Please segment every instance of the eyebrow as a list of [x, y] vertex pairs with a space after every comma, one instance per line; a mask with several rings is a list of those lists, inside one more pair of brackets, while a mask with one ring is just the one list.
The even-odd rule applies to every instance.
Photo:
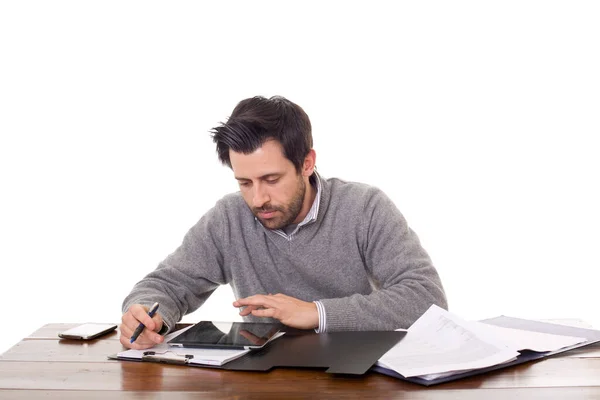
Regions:
[[[269, 178], [278, 177], [282, 176], [284, 174], [278, 173], [270, 173], [261, 176], [257, 179], [261, 180], [265, 180]], [[235, 176], [235, 179], [239, 181], [243, 180], [244, 181], [249, 181], [252, 179], [241, 177], [239, 177]]]

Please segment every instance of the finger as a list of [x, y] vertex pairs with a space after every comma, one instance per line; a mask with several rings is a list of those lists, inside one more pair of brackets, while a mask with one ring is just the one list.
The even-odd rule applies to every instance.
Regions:
[[246, 298], [240, 299], [234, 302], [234, 306], [238, 307], [243, 306], [247, 306], [252, 305], [262, 307], [274, 307], [277, 303], [277, 299], [274, 298], [274, 296], [260, 295], [255, 295]]
[[[125, 343], [123, 342], [125, 341], [129, 343], [134, 330], [129, 328], [129, 327], [124, 324], [122, 324], [120, 328], [121, 335], [120, 338], [121, 343]], [[145, 342], [144, 341], [144, 337], [143, 339], [141, 333], [136, 341], [136, 342], [141, 343]]]
[[[143, 330], [134, 343], [137, 343], [144, 348], [146, 348], [165, 341], [163, 337], [154, 331], [159, 331], [163, 324], [162, 316], [157, 313], [151, 319], [147, 312], [148, 308], [138, 304], [136, 304], [131, 306], [127, 312], [122, 316], [121, 333], [122, 342], [126, 340], [130, 341], [131, 337], [140, 324], [145, 325]], [[134, 348], [137, 346], [133, 346], [130, 348]]]
[[119, 330], [122, 336], [126, 336], [126, 337], [130, 338], [133, 332], [126, 324], [122, 323], [119, 327]]
[[156, 313], [152, 318], [155, 323], [155, 327], [154, 331], [157, 332], [159, 332], [160, 331], [162, 327], [164, 322], [161, 315], [158, 313]]
[[142, 323], [146, 326], [152, 327], [153, 322], [148, 322], [150, 318], [147, 314], [147, 308], [139, 304], [133, 304], [122, 317], [122, 322], [132, 330], [132, 331], [136, 329], [139, 324]]
[[134, 343], [130, 343], [130, 339], [129, 338], [122, 335], [120, 338], [120, 342], [124, 347], [134, 349], [141, 350], [153, 347], [153, 346], [157, 344], [151, 341], [146, 341], [142, 340], [140, 341], [136, 340]]
[[[164, 341], [164, 337], [155, 332], [151, 331], [145, 327], [133, 343], [137, 344], [145, 348], [150, 347], [163, 342]], [[131, 342], [131, 338], [133, 331], [127, 329], [122, 332], [121, 341], [122, 343], [125, 338], [129, 344]], [[136, 348], [136, 346], [131, 346], [131, 348]]]
[[148, 315], [148, 311], [146, 307], [134, 307], [132, 306], [130, 310], [134, 318], [138, 320], [141, 323], [148, 329], [152, 331], [156, 330], [156, 324], [153, 319], [153, 318]]
[[134, 343], [138, 342], [141, 344], [150, 343], [153, 345], [164, 342], [164, 337], [155, 332], [150, 330], [147, 328], [145, 328], [135, 341]]
[[131, 346], [129, 343], [129, 339], [126, 335], [122, 334], [121, 335], [119, 339], [120, 342], [124, 347], [131, 348]]
[[258, 308], [259, 307], [253, 306], [247, 306], [241, 311], [240, 311], [239, 315], [241, 316], [245, 316], [249, 315], [252, 311]]
[[145, 349], [153, 346], [157, 343], [143, 339], [137, 340], [133, 343], [130, 342], [130, 337], [128, 336], [122, 335], [119, 339], [122, 345], [128, 348], [137, 349]]
[[126, 313], [122, 315], [122, 330], [124, 326], [125, 327], [132, 333], [135, 328], [139, 325], [140, 321], [137, 320], [130, 311], [127, 311]]
[[260, 294], [256, 295], [255, 295], [244, 298], [238, 299], [234, 302], [234, 306], [256, 305], [259, 303], [266, 301], [269, 297], [269, 295], [265, 295]]
[[[127, 320], [127, 322], [132, 321], [131, 323], [125, 323], [125, 322], [121, 325], [121, 329], [131, 335], [139, 325], [140, 321], [136, 320], [131, 314], [127, 319], [124, 314], [123, 321]], [[164, 323], [162, 317], [158, 313], [151, 318], [154, 322], [155, 326], [154, 332], [160, 331]], [[148, 329], [147, 325], [145, 329]]]
[[277, 310], [273, 308], [268, 308], [270, 309], [264, 309], [254, 310], [252, 311], [252, 315], [258, 317], [270, 318], [274, 318], [279, 319], [276, 315], [277, 315]]
[[127, 313], [122, 316], [122, 323], [120, 327], [121, 336], [126, 338], [128, 340], [130, 339], [135, 329], [139, 326], [140, 322], [135, 319], [132, 314], [128, 311]]

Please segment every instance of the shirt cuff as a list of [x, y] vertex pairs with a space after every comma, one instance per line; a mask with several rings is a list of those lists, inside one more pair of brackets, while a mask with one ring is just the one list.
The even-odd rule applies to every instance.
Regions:
[[316, 333], [325, 333], [326, 331], [326, 314], [325, 309], [323, 305], [320, 301], [314, 301], [314, 302], [317, 307], [318, 314], [319, 320], [319, 324], [317, 328], [315, 330]]
[[163, 322], [163, 324], [161, 328], [158, 333], [158, 334], [163, 336], [168, 333], [169, 329], [168, 325], [167, 324]]

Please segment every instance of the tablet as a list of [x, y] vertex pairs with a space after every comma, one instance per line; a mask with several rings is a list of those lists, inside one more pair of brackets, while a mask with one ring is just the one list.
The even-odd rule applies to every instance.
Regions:
[[195, 348], [245, 349], [257, 349], [262, 347], [272, 339], [274, 339], [283, 327], [280, 323], [228, 322], [230, 323], [207, 321], [201, 321], [168, 342], [172, 346]]

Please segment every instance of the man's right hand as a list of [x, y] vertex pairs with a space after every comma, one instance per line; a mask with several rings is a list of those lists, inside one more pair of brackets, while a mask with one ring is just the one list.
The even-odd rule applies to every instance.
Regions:
[[[122, 317], [122, 323], [120, 327], [121, 334], [120, 339], [121, 344], [126, 347], [140, 350], [152, 347], [164, 341], [164, 337], [157, 333], [162, 328], [163, 322], [162, 318], [158, 312], [151, 318], [148, 314], [148, 308], [139, 304], [133, 304]], [[140, 323], [144, 324], [145, 328], [134, 342], [130, 343], [131, 336]]]

